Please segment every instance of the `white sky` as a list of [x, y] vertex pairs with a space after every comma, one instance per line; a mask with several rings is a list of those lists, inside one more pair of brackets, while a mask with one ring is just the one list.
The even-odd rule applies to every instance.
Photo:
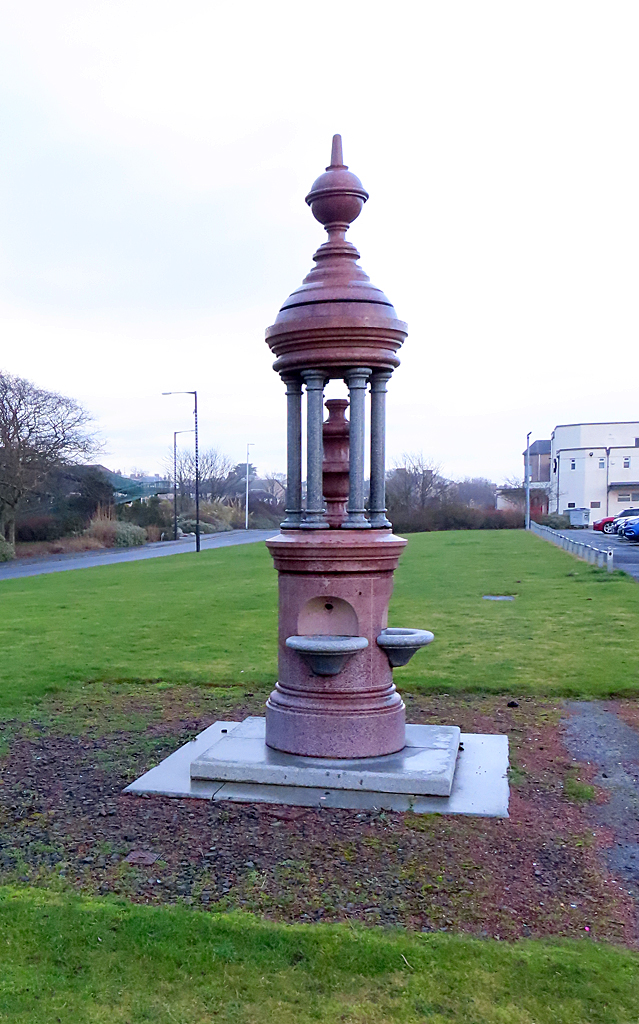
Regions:
[[639, 185], [639, 4], [582, 0], [424, 0], [420, 2], [243, 2], [136, 0], [5, 0], [0, 3], [0, 100], [2, 104], [0, 367], [81, 400], [94, 413], [107, 444], [102, 461], [114, 468], [159, 471], [175, 430], [192, 426], [190, 397], [161, 397], [162, 390], [199, 389], [202, 445], [216, 445], [239, 462], [249, 440], [259, 471], [285, 469], [285, 402], [263, 335], [286, 296], [301, 282], [324, 235], [302, 199], [329, 160], [331, 134], [342, 132], [346, 159], [372, 196], [349, 234], [371, 279], [387, 293], [410, 332], [389, 395], [389, 462], [405, 451], [424, 450], [449, 475], [521, 476], [526, 431], [545, 438], [557, 422], [637, 419]]

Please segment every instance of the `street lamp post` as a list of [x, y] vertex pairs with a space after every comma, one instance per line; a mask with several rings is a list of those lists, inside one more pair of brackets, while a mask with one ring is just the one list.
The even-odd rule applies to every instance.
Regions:
[[246, 480], [245, 503], [245, 528], [248, 532], [249, 526], [249, 451], [250, 447], [254, 446], [254, 443], [247, 443], [246, 460]]
[[[190, 394], [194, 396], [194, 431], [195, 437], [194, 441], [195, 453], [195, 494], [196, 516], [196, 551], [200, 552], [201, 547], [200, 542], [199, 492], [199, 456], [198, 433], [198, 419], [197, 390], [192, 391], [164, 392], [163, 395], [184, 394]], [[188, 431], [180, 431], [179, 433], [184, 432]], [[176, 525], [175, 530], [178, 530]]]
[[525, 529], [530, 531], [530, 440], [531, 432], [528, 432], [527, 437], [525, 467], [525, 472], [526, 478], [525, 482], [526, 500]]
[[174, 501], [174, 540], [177, 540], [177, 457], [177, 435], [183, 433], [194, 432], [190, 430], [183, 430], [181, 431], [174, 431], [173, 461], [174, 463], [173, 481]]

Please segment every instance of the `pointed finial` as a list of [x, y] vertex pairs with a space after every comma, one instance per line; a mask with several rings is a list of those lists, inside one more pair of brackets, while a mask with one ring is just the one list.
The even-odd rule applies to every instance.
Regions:
[[343, 164], [342, 138], [340, 134], [334, 134], [332, 141], [331, 161], [326, 170], [335, 169], [347, 169], [347, 165]]

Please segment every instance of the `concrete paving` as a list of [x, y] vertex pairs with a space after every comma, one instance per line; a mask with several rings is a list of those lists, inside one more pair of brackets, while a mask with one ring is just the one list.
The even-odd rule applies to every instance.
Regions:
[[607, 535], [591, 529], [572, 529], [555, 531], [568, 539], [584, 543], [605, 551], [612, 547], [614, 554], [614, 567], [625, 572], [639, 580], [639, 543], [629, 541], [616, 535]]
[[239, 723], [219, 721], [209, 727], [126, 788], [124, 792], [139, 796], [156, 795], [171, 797], [189, 797], [209, 800], [365, 810], [411, 811], [417, 814], [461, 814], [494, 817], [508, 817], [509, 788], [508, 783], [508, 737], [503, 735], [461, 734], [459, 751], [450, 796], [424, 796], [396, 793], [358, 792], [328, 788], [208, 781], [190, 778], [190, 764], [221, 738], [223, 728], [228, 732]]
[[[185, 538], [177, 541], [161, 542], [149, 544], [134, 548], [117, 548], [86, 552], [45, 556], [37, 559], [16, 559], [8, 563], [0, 563], [0, 580], [26, 577], [83, 568], [136, 561], [182, 553], [195, 552], [195, 538]], [[206, 550], [248, 543], [260, 542], [276, 535], [278, 530], [237, 530], [216, 534], [202, 535], [201, 540], [201, 549]]]
[[460, 740], [460, 729], [455, 726], [431, 725], [406, 725], [406, 745], [397, 753], [382, 756], [348, 759], [309, 757], [282, 752], [268, 747], [265, 742], [265, 717], [251, 716], [225, 733], [206, 751], [191, 762], [190, 773], [192, 779], [317, 788], [443, 796], [450, 796]]

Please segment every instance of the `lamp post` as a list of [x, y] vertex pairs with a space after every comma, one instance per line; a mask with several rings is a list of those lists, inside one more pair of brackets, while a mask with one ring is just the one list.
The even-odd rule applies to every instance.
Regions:
[[181, 431], [174, 431], [173, 462], [174, 461], [173, 483], [174, 499], [174, 540], [177, 540], [177, 457], [177, 435], [182, 433], [193, 432], [192, 430], [183, 430]]
[[527, 439], [525, 465], [525, 472], [526, 478], [525, 482], [526, 500], [525, 527], [526, 530], [530, 530], [530, 440], [531, 432], [528, 432]]
[[194, 426], [195, 442], [194, 446], [195, 450], [195, 494], [196, 516], [196, 551], [200, 553], [200, 529], [199, 506], [199, 457], [198, 434], [198, 421], [197, 390], [192, 391], [164, 392], [163, 395], [186, 394], [190, 394], [194, 396]]
[[245, 503], [245, 528], [248, 532], [249, 526], [249, 451], [250, 447], [254, 446], [254, 443], [247, 443], [246, 458], [246, 480]]

